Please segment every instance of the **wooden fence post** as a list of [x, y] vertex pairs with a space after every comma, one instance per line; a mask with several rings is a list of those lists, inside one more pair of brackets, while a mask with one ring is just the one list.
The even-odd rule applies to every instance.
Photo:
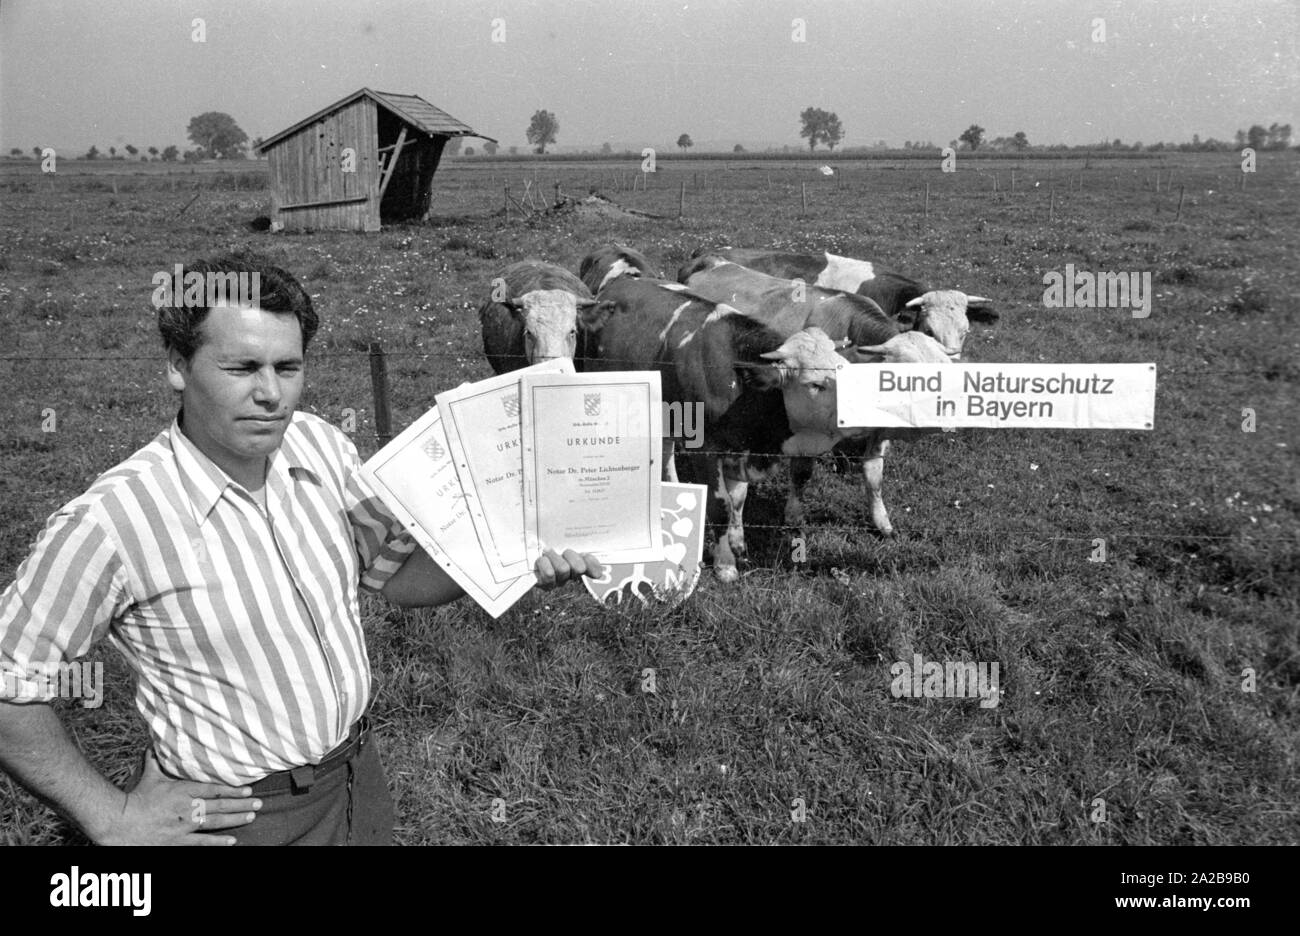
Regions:
[[385, 355], [379, 342], [373, 340], [369, 345], [369, 354], [377, 438], [381, 446], [387, 444], [392, 438], [388, 380]]
[[686, 185], [684, 179], [680, 182], [679, 209], [679, 219], [684, 216], [684, 206]]
[[1182, 211], [1185, 193], [1185, 184], [1180, 186], [1180, 194], [1175, 221], [1180, 220]]
[[801, 190], [802, 212], [805, 216], [807, 212], [806, 181], [801, 184]]
[[924, 210], [923, 219], [928, 225], [928, 218], [930, 198], [930, 186], [928, 182], [925, 184], [924, 205]]

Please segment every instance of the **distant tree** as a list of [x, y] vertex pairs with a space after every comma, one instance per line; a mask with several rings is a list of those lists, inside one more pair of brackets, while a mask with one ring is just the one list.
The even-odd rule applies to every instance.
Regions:
[[1257, 150], [1264, 149], [1268, 142], [1268, 131], [1262, 126], [1257, 124], [1251, 126], [1247, 133], [1248, 145]]
[[464, 142], [464, 138], [459, 136], [449, 138], [446, 143], [443, 152], [443, 156], [453, 156], [458, 155]]
[[191, 163], [201, 161], [204, 157], [203, 152], [199, 149], [191, 149], [186, 151], [182, 155], [182, 160], [187, 163]]
[[611, 143], [606, 142], [602, 144], [600, 150], [600, 154], [608, 156], [613, 154]]
[[973, 123], [970, 127], [959, 136], [959, 141], [967, 143], [971, 151], [977, 151], [982, 142], [985, 129]]
[[1012, 146], [1017, 150], [1022, 150], [1027, 149], [1030, 144], [1024, 131], [1017, 131], [1012, 138]]
[[508, 153], [513, 156], [518, 154], [518, 146], [512, 146], [508, 148]]
[[1237, 129], [1235, 136], [1236, 146], [1240, 148], [1247, 146], [1247, 138], [1245, 130]]
[[23, 157], [23, 152], [21, 148], [13, 147], [10, 151], [10, 155], [15, 158], [19, 158]]
[[499, 146], [496, 142], [490, 141], [485, 142], [483, 148], [486, 155], [493, 156], [497, 153]]
[[1275, 122], [1268, 128], [1268, 138], [1267, 146], [1271, 149], [1286, 149], [1290, 144], [1290, 140], [1292, 128], [1290, 124], [1282, 125]]
[[468, 146], [464, 148], [464, 155], [469, 156], [473, 156], [475, 152], [474, 148]]
[[690, 135], [684, 133], [677, 139], [676, 144], [684, 153], [694, 145]]
[[42, 147], [38, 146], [34, 146], [32, 150], [34, 157], [38, 160], [42, 158]]
[[109, 151], [111, 159], [117, 159], [117, 151], [115, 146], [111, 146]]
[[741, 153], [745, 152], [744, 147], [738, 142], [733, 148], [733, 153]]
[[159, 154], [159, 150], [154, 146], [149, 147], [147, 152], [152, 158], [156, 160]]
[[535, 145], [537, 154], [544, 154], [546, 146], [555, 142], [559, 129], [559, 124], [554, 114], [545, 110], [538, 110], [532, 116], [530, 124], [526, 132], [526, 138], [530, 144]]
[[814, 151], [818, 142], [825, 143], [831, 151], [842, 140], [843, 130], [838, 115], [819, 108], [807, 107], [800, 115], [802, 126], [799, 135], [809, 140], [810, 151]]
[[259, 149], [264, 142], [264, 137], [258, 136], [251, 141], [250, 148], [251, 154], [258, 159], [265, 158], [265, 154], [261, 153]]
[[172, 162], [176, 161], [179, 155], [179, 151], [177, 147], [173, 145], [169, 145], [161, 152], [161, 161], [166, 162]]
[[92, 145], [83, 158], [90, 160], [98, 159], [101, 154], [100, 153], [95, 145]]
[[133, 159], [139, 152], [138, 148], [131, 144], [127, 144], [125, 148], [126, 151]]
[[200, 151], [201, 157], [227, 159], [242, 155], [248, 139], [245, 133], [228, 114], [217, 112], [206, 112], [191, 119], [187, 128], [188, 137]]

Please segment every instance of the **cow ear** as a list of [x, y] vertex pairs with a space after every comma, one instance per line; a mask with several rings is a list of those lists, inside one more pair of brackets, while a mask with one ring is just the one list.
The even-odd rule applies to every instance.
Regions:
[[597, 305], [597, 300], [593, 298], [579, 298], [576, 302], [576, 308], [580, 311], [592, 308]]
[[[754, 389], [761, 391], [776, 389], [782, 387], [786, 381], [787, 369], [782, 363], [774, 363], [767, 365], [755, 365], [744, 369], [743, 376], [745, 383]], [[760, 355], [765, 358], [781, 358], [780, 354], [776, 352], [769, 352]]]
[[856, 363], [882, 363], [887, 360], [888, 352], [884, 345], [876, 345], [872, 346], [864, 345], [860, 345], [855, 348], [857, 359]]
[[999, 314], [993, 307], [993, 300], [987, 298], [975, 296], [967, 296], [967, 316], [969, 320], [984, 323], [993, 323], [999, 319]]
[[911, 299], [900, 308], [896, 318], [899, 324], [906, 330], [913, 330], [921, 328], [925, 315], [924, 307], [926, 296], [922, 294]]
[[613, 313], [614, 303], [608, 300], [602, 301], [593, 301], [589, 303], [579, 302], [579, 321], [583, 330], [590, 334], [595, 334], [602, 330], [609, 317]]

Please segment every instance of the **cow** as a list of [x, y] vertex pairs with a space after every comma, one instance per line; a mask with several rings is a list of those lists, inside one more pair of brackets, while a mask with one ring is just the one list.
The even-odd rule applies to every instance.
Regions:
[[[786, 392], [785, 401], [788, 421], [795, 430], [782, 444], [782, 453], [790, 457], [791, 485], [785, 508], [785, 524], [797, 528], [804, 525], [803, 492], [812, 475], [814, 459], [845, 441], [863, 453], [863, 467], [872, 523], [883, 537], [895, 535], [882, 497], [883, 461], [892, 439], [911, 439], [941, 431], [937, 429], [843, 428], [838, 426], [836, 373], [841, 362], [894, 364], [911, 363], [951, 363], [951, 358], [936, 340], [919, 332], [904, 332], [879, 345], [857, 347], [847, 351], [838, 348], [818, 329], [809, 328], [790, 337], [781, 348], [762, 357], [775, 361], [782, 372], [781, 385], [788, 388], [792, 381], [815, 384], [817, 391], [801, 394]], [[743, 506], [744, 492], [738, 494]]]
[[839, 291], [830, 290], [761, 273], [715, 255], [705, 255], [682, 269], [679, 279], [685, 289], [697, 295], [738, 308], [788, 336], [807, 326], [819, 327], [834, 340], [848, 339], [853, 345], [872, 345], [884, 342], [899, 332], [899, 326], [871, 299]]
[[593, 296], [597, 295], [608, 282], [622, 275], [643, 276], [657, 279], [661, 276], [653, 268], [649, 260], [636, 249], [621, 244], [604, 244], [596, 249], [582, 259], [578, 274]]
[[[825, 334], [813, 327], [788, 336], [733, 308], [647, 279], [623, 276], [605, 285], [596, 306], [582, 314], [583, 328], [589, 337], [588, 371], [636, 369], [659, 370], [664, 403], [701, 406], [704, 427], [701, 451], [695, 457], [706, 464], [716, 489], [709, 517], [715, 525], [725, 511], [726, 532], [717, 536], [713, 560], [715, 573], [723, 583], [737, 579], [736, 558], [744, 553], [743, 508], [749, 483], [768, 479], [779, 465], [781, 454], [827, 450], [844, 431], [835, 429], [834, 392], [817, 402], [834, 382], [834, 370], [842, 360]], [[900, 353], [896, 335], [878, 347], [860, 349], [875, 360]]]
[[707, 255], [729, 260], [759, 272], [785, 279], [799, 279], [810, 285], [862, 295], [873, 300], [891, 317], [907, 328], [921, 331], [937, 339], [955, 360], [959, 360], [971, 321], [990, 323], [999, 318], [990, 299], [953, 290], [932, 290], [913, 278], [866, 261], [825, 253], [821, 256], [756, 249], [723, 247], [698, 249], [678, 274], [682, 283], [698, 268], [698, 260]]
[[[763, 274], [708, 253], [685, 267], [685, 289], [712, 300], [730, 303], [788, 337], [809, 326], [820, 328], [831, 339], [859, 347], [888, 348], [872, 358], [895, 363], [936, 360], [935, 353], [947, 360], [955, 360], [949, 349], [924, 332], [902, 332], [915, 337], [899, 342], [900, 327], [871, 299]], [[861, 459], [874, 524], [882, 536], [894, 535], [880, 492], [888, 437], [866, 433], [840, 434], [832, 444], [820, 449], [789, 450], [792, 486], [786, 510], [786, 523], [798, 527], [802, 521], [801, 492], [813, 471], [813, 458], [841, 442], [839, 454]]]
[[579, 312], [595, 305], [595, 299], [582, 281], [563, 268], [540, 260], [530, 259], [508, 265], [493, 279], [492, 294], [479, 309], [485, 354], [495, 373], [501, 374], [556, 357], [573, 359], [580, 370], [582, 344], [578, 331]]

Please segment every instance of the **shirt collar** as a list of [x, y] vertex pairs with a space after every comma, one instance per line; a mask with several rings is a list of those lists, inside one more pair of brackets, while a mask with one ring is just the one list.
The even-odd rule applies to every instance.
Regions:
[[[236, 484], [228, 474], [198, 449], [196, 445], [185, 435], [180, 426], [182, 411], [174, 418], [169, 431], [170, 441], [181, 480], [194, 509], [196, 520], [202, 525], [228, 486]], [[299, 472], [305, 472], [313, 480], [319, 481], [316, 471], [307, 460], [293, 430], [297, 418], [295, 414], [278, 450], [271, 455], [267, 476], [267, 486], [284, 490]]]

